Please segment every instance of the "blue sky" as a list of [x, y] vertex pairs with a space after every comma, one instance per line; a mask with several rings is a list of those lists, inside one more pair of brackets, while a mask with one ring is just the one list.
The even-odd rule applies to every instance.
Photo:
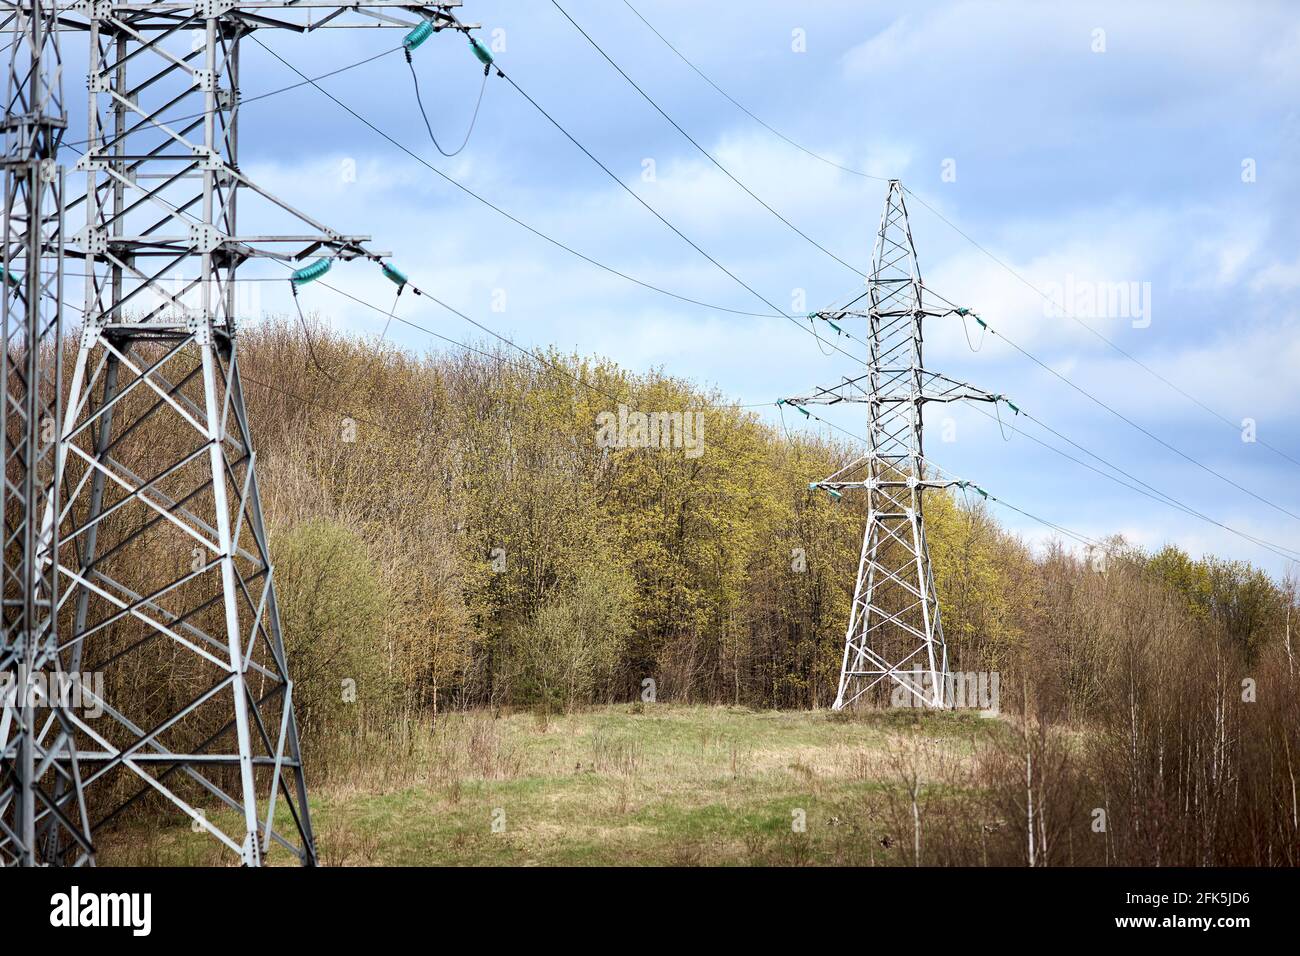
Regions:
[[[1080, 319], [1234, 423], [1251, 417], [1260, 438], [1298, 460], [1300, 229], [1300, 8], [1288, 3], [903, 3], [632, 0], [638, 10], [727, 92], [786, 135], [845, 166], [902, 182], [1037, 288], [1125, 282], [1149, 291], [1147, 318], [1100, 313]], [[460, 193], [308, 87], [243, 107], [240, 160], [249, 176], [342, 232], [370, 234], [424, 288], [521, 343], [603, 354], [637, 371], [658, 365], [747, 403], [767, 402], [852, 373], [857, 366], [784, 321], [685, 305], [603, 272], [539, 239]], [[498, 59], [510, 75], [641, 196], [735, 274], [788, 312], [801, 289], [810, 310], [843, 297], [862, 280], [788, 229], [720, 173], [627, 85], [550, 3], [467, 0], [460, 15], [506, 46]], [[537, 228], [624, 272], [696, 299], [742, 311], [769, 311], [615, 185], [501, 79], [491, 78], [470, 146], [454, 160], [437, 156], [428, 142], [400, 53], [327, 81], [324, 86], [443, 171]], [[915, 201], [910, 218], [927, 286], [974, 309], [1038, 358], [1164, 440], [1282, 508], [1300, 515], [1299, 467], [1200, 408], [1066, 318], [1049, 314], [1039, 296]], [[820, 162], [774, 137], [703, 82], [618, 0], [560, 0], [567, 11], [688, 131], [755, 192], [819, 243], [865, 272], [886, 184]], [[941, 465], [1019, 507], [1096, 538], [1115, 532], [1152, 549], [1166, 543], [1248, 559], [1280, 575], [1286, 562], [1237, 536], [1135, 494], [1014, 434], [1008, 443], [978, 411], [952, 410], [951, 442], [939, 438], [943, 409], [928, 413], [928, 454]], [[927, 365], [1011, 399], [1063, 433], [1219, 521], [1295, 548], [1300, 521], [1212, 476], [1108, 413], [994, 337], [973, 353], [954, 319], [928, 322]], [[433, 126], [443, 142], [460, 142], [483, 75], [459, 35], [435, 36], [414, 54]], [[380, 30], [293, 35], [262, 31], [261, 40], [313, 76], [396, 45], [401, 35]], [[303, 302], [349, 333], [376, 335], [384, 318], [310, 285]], [[250, 42], [243, 51], [245, 97], [295, 81], [287, 69]], [[392, 292], [371, 265], [338, 265], [330, 282], [387, 307]], [[400, 313], [455, 339], [478, 342], [483, 335], [427, 301], [409, 300]], [[866, 409], [857, 405], [826, 414], [844, 429], [864, 433]], [[999, 519], [1036, 542], [1052, 533], [1010, 511]], [[261, 309], [284, 312], [289, 301], [279, 284], [259, 290]], [[430, 346], [420, 333], [398, 328], [390, 337], [413, 350]], [[79, 93], [76, 56], [69, 57], [69, 92]], [[1022, 421], [1025, 430], [1059, 446], [1061, 441]]]

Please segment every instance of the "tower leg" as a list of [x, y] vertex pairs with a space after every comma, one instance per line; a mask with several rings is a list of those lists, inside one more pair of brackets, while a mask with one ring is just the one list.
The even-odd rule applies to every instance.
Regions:
[[[75, 601], [73, 645], [92, 668], [103, 673], [105, 719], [87, 729], [92, 745], [81, 750], [97, 831], [111, 826], [128, 809], [150, 800], [172, 805], [198, 830], [207, 831], [248, 866], [260, 866], [273, 844], [287, 848], [305, 864], [316, 863], [302, 762], [249, 429], [232, 337], [199, 321], [185, 327], [112, 323], [88, 330], [78, 363], [80, 381], [65, 428], [66, 483], [71, 489], [60, 568]], [[141, 687], [139, 675], [158, 674], [156, 686]]]

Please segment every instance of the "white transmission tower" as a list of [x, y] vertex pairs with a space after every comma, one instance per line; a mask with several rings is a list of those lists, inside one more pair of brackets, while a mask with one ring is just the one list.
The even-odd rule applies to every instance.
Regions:
[[923, 319], [952, 314], [953, 309], [927, 310], [901, 183], [891, 179], [875, 244], [872, 268], [865, 290], [854, 294], [846, 303], [816, 314], [838, 327], [865, 319], [869, 351], [866, 372], [785, 402], [795, 406], [854, 402], [868, 405], [869, 429], [866, 453], [823, 481], [812, 483], [838, 498], [848, 488], [868, 493], [868, 515], [848, 625], [835, 710], [849, 706], [880, 689], [899, 688], [925, 706], [944, 707], [949, 665], [927, 541], [923, 504], [925, 491], [965, 485], [963, 481], [941, 480], [926, 458], [923, 443], [923, 410], [928, 403], [966, 400], [996, 402], [1002, 398], [926, 369], [923, 360]]
[[[312, 279], [336, 260], [383, 260], [363, 236], [337, 232], [253, 182], [239, 164], [240, 42], [255, 31], [405, 30], [408, 48], [445, 29], [469, 32], [452, 14], [461, 2], [284, 0], [136, 2], [81, 0], [44, 6], [50, 31], [80, 34], [89, 51], [87, 132], [78, 168], [86, 185], [60, 209], [69, 225], [67, 256], [84, 264], [83, 321], [52, 468], [41, 523], [54, 558], [49, 589], [68, 628], [57, 643], [68, 672], [103, 675], [94, 705], [104, 716], [75, 727], [75, 755], [45, 758], [61, 772], [60, 799], [46, 814], [66, 817], [70, 795], [86, 794], [93, 833], [134, 813], [172, 813], [214, 837], [247, 865], [257, 865], [278, 845], [309, 866], [317, 861], [295, 712], [236, 347], [239, 326], [250, 318], [235, 273], [249, 260], [272, 260]], [[43, 862], [74, 862], [83, 830], [68, 820], [69, 833], [49, 839]], [[30, 37], [31, 4], [0, 0], [0, 29]], [[31, 312], [38, 289], [28, 244], [25, 310]], [[238, 223], [256, 221], [284, 225], [273, 232], [249, 233]], [[7, 315], [14, 321], [16, 296], [6, 291]], [[6, 575], [6, 649], [11, 644]], [[11, 233], [21, 219], [5, 207]]]

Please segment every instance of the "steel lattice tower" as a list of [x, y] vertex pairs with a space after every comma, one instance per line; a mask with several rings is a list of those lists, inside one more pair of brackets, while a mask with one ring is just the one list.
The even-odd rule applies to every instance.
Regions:
[[868, 515], [848, 627], [835, 710], [850, 705], [883, 682], [888, 689], [898, 685], [927, 706], [944, 707], [948, 662], [926, 536], [923, 501], [925, 490], [963, 485], [958, 481], [938, 480], [924, 455], [923, 412], [926, 403], [966, 400], [996, 402], [1000, 397], [926, 369], [923, 360], [923, 319], [952, 313], [951, 309], [927, 310], [901, 183], [891, 179], [874, 248], [872, 270], [865, 290], [818, 316], [840, 323], [865, 318], [868, 330], [867, 372], [789, 402], [796, 405], [860, 402], [869, 405], [869, 428], [867, 453], [823, 481], [812, 484], [838, 494], [845, 489], [864, 489], [868, 496]]
[[94, 860], [75, 737], [77, 722], [59, 638], [58, 614], [60, 582], [51, 558], [59, 546], [58, 529], [41, 521], [46, 506], [57, 506], [56, 485], [57, 426], [62, 405], [61, 288], [63, 277], [63, 173], [56, 156], [66, 123], [61, 88], [61, 66], [54, 5], [35, 0], [10, 9], [11, 54], [4, 123], [4, 240], [0, 286], [4, 315], [2, 370], [6, 392], [0, 418], [3, 446], [3, 637], [0, 644], [0, 788], [0, 864], [37, 865], [45, 862], [86, 863]]
[[[249, 310], [237, 297], [236, 271], [251, 259], [267, 259], [296, 268], [309, 259], [382, 259], [365, 245], [370, 237], [337, 233], [249, 180], [238, 163], [241, 39], [256, 30], [412, 28], [469, 30], [450, 13], [461, 0], [429, 4], [376, 0], [355, 4], [309, 0], [146, 2], [85, 0], [59, 8], [58, 29], [83, 33], [89, 46], [87, 139], [78, 165], [86, 187], [65, 209], [81, 207], [83, 227], [68, 239], [68, 255], [84, 263], [84, 318], [58, 444], [57, 474], [64, 499], [50, 498], [44, 527], [57, 533], [57, 581], [69, 671], [103, 674], [102, 718], [80, 724], [76, 760], [92, 813], [92, 833], [147, 799], [173, 806], [249, 865], [259, 865], [272, 845], [283, 846], [308, 866], [317, 862], [293, 702], [236, 348], [237, 330]], [[286, 223], [288, 231], [252, 234], [237, 225], [239, 219]], [[16, 4], [5, 1], [0, 11], [13, 17]]]

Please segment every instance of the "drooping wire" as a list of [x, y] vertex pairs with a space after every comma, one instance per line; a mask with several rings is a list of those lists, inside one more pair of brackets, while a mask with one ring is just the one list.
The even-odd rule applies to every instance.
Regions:
[[809, 326], [817, 342], [818, 348], [823, 356], [828, 357], [833, 354], [833, 350], [828, 350], [823, 347], [820, 335], [816, 330], [814, 317], [809, 313], [808, 318]]
[[290, 286], [300, 325], [304, 334], [309, 357], [311, 362], [319, 372], [337, 384], [343, 384], [338, 378], [320, 362], [317, 356], [312, 335], [306, 321], [300, 302], [296, 283], [290, 280]]
[[520, 219], [437, 168], [413, 150], [377, 126], [367, 118], [306, 76], [306, 74], [264, 43], [253, 33], [248, 37], [320, 93], [380, 137], [449, 184], [521, 228], [567, 253], [591, 265], [617, 277], [662, 295], [693, 305], [719, 312], [757, 318], [777, 318], [786, 317], [779, 310], [763, 313], [725, 307], [693, 298], [655, 285], [621, 271], [577, 250]]
[[960, 314], [961, 323], [966, 341], [971, 352], [977, 353], [982, 351], [988, 331], [986, 326], [981, 326], [979, 341], [978, 347], [972, 343], [967, 322], [967, 313]]
[[312, 333], [306, 320], [301, 305], [298, 292], [299, 281], [296, 277], [290, 279], [289, 283], [300, 326], [303, 333], [311, 363], [323, 375], [341, 387], [341, 393], [350, 398], [363, 378], [373, 373], [381, 358], [379, 347], [385, 341], [392, 322], [396, 316], [396, 309], [407, 283], [399, 284], [392, 304], [387, 313], [387, 320], [376, 343], [376, 354], [353, 379], [350, 384], [346, 384], [320, 362], [316, 351]]
[[443, 149], [433, 131], [429, 117], [422, 100], [420, 84], [413, 62], [412, 54], [410, 49], [405, 49], [405, 58], [411, 74], [416, 101], [431, 141], [440, 154], [448, 158], [453, 158], [461, 153], [466, 147], [473, 132], [479, 113], [487, 83], [489, 71], [485, 70], [471, 120], [461, 145], [453, 151], [449, 152]]
[[995, 414], [1001, 435], [1004, 442], [1009, 442], [1010, 438], [1005, 429], [1000, 413], [1000, 402], [994, 401], [993, 403]]

